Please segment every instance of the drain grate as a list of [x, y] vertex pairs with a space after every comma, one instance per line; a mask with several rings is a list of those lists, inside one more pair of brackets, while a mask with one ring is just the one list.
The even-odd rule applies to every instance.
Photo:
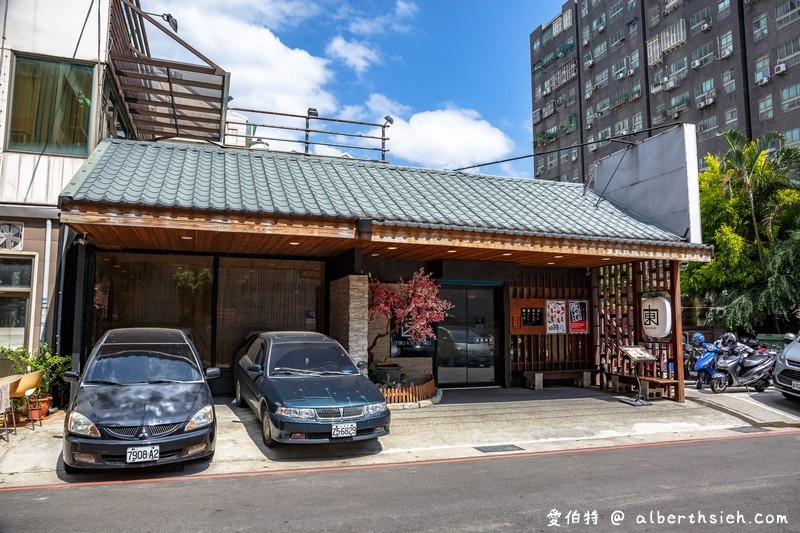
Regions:
[[483, 453], [509, 452], [510, 451], [521, 451], [524, 449], [515, 445], [495, 445], [493, 446], [483, 446], [475, 447], [475, 449]]
[[731, 428], [731, 431], [734, 431], [742, 433], [758, 433], [769, 432], [769, 430], [763, 428], [750, 426]]

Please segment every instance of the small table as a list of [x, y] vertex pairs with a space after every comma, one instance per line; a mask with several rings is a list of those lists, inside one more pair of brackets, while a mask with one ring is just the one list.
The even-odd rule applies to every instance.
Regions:
[[[7, 423], [5, 419], [5, 412], [11, 407], [10, 394], [10, 389], [12, 385], [16, 385], [22, 377], [21, 375], [12, 375], [0, 378], [0, 412], [4, 418], [3, 421], [4, 434], [8, 440], [7, 434], [9, 430], [8, 431]], [[12, 415], [12, 420], [14, 420], [14, 430], [16, 434], [16, 424]]]

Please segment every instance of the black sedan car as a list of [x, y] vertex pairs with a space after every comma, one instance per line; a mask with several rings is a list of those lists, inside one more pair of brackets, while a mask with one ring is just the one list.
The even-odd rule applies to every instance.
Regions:
[[234, 371], [236, 401], [239, 406], [249, 406], [261, 419], [263, 441], [269, 447], [278, 443], [315, 443], [346, 442], [372, 439], [389, 434], [390, 414], [383, 396], [377, 388], [360, 370], [366, 367], [365, 361], [356, 365], [342, 346], [332, 338], [315, 332], [265, 332], [252, 339], [245, 355], [240, 359]]
[[89, 357], [82, 376], [72, 370], [64, 374], [65, 381], [79, 383], [66, 412], [63, 445], [63, 458], [67, 472], [96, 468], [143, 467], [213, 457], [215, 448], [216, 418], [212, 398], [206, 379], [219, 377], [219, 368], [207, 368], [204, 373], [196, 349], [182, 330], [162, 328], [125, 328], [108, 331], [97, 343]]

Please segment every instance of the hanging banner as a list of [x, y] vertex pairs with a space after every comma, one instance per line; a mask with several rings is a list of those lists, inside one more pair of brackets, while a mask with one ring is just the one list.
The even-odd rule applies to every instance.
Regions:
[[661, 297], [654, 297], [642, 299], [642, 328], [645, 335], [654, 338], [662, 338], [667, 336], [672, 332], [671, 315], [671, 307], [670, 302], [667, 298]]
[[546, 300], [546, 334], [553, 334], [566, 333], [566, 302], [563, 300]]
[[588, 334], [589, 330], [588, 321], [588, 300], [569, 300], [569, 333], [574, 334]]

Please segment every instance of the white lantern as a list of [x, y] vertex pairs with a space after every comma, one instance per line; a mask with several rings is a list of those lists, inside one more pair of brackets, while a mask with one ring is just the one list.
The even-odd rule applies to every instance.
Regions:
[[662, 297], [655, 297], [651, 298], [644, 298], [642, 301], [641, 321], [644, 333], [648, 336], [654, 338], [662, 338], [667, 336], [671, 333], [672, 325], [671, 309], [669, 299]]

